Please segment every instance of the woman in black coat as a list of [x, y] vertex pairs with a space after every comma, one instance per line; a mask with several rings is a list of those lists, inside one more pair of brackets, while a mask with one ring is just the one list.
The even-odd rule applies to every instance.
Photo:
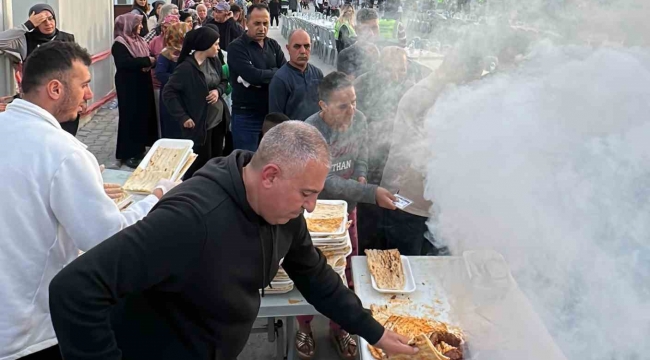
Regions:
[[134, 168], [139, 164], [145, 153], [145, 147], [153, 144], [157, 139], [157, 125], [153, 86], [150, 70], [155, 64], [155, 59], [150, 57], [149, 48], [145, 41], [138, 35], [142, 26], [141, 21], [143, 16], [130, 13], [117, 17], [114, 31], [115, 41], [112, 47], [112, 53], [116, 67], [115, 81], [119, 107], [119, 114], [118, 135], [116, 151], [116, 158], [123, 161], [128, 166]]
[[230, 119], [228, 108], [222, 98], [227, 87], [228, 81], [222, 70], [222, 65], [217, 57], [219, 50], [219, 33], [207, 26], [187, 32], [176, 69], [163, 90], [163, 98], [171, 117], [175, 119], [182, 128], [183, 138], [190, 139], [194, 142], [194, 152], [199, 156], [186, 174], [185, 179], [189, 178], [209, 160], [214, 157], [222, 156], [225, 137]]

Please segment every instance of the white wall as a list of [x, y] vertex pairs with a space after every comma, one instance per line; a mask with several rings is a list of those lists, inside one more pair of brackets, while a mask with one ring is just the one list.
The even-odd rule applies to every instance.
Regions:
[[[77, 42], [83, 47], [87, 49], [92, 56], [111, 49], [113, 41], [113, 27], [114, 23], [113, 12], [113, 0], [59, 0], [57, 15], [59, 29], [74, 34]], [[103, 97], [114, 88], [114, 61], [110, 55], [108, 58], [92, 65], [91, 70], [92, 81], [91, 87], [95, 95], [94, 101]]]

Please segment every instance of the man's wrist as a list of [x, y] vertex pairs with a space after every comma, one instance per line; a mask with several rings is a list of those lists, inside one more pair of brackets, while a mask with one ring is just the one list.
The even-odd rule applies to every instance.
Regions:
[[159, 200], [163, 197], [163, 190], [159, 188], [156, 188], [152, 193], [152, 195], [156, 196]]

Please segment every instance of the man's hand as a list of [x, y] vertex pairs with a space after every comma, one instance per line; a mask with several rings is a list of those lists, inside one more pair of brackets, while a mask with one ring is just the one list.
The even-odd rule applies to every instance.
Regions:
[[385, 352], [388, 357], [399, 354], [412, 355], [416, 354], [419, 350], [419, 348], [408, 345], [409, 338], [405, 336], [396, 333], [389, 330], [385, 330], [380, 340], [374, 346], [381, 349]]
[[179, 185], [182, 181], [180, 180], [176, 182], [166, 179], [163, 179], [159, 180], [152, 193], [154, 195], [160, 200], [163, 196], [165, 194], [175, 187], [175, 186]]
[[384, 188], [378, 187], [376, 190], [376, 201], [377, 205], [383, 208], [395, 211], [396, 207], [394, 203], [396, 200], [395, 196], [391, 192]]
[[365, 185], [366, 183], [367, 185], [367, 179], [364, 177], [362, 176], [360, 177], [356, 180], [360, 183]]
[[36, 27], [37, 27], [47, 20], [48, 16], [46, 12], [44, 11], [43, 11], [38, 14], [34, 12], [30, 15], [29, 20], [35, 28]]
[[104, 184], [104, 190], [107, 195], [112, 199], [118, 199], [124, 194], [124, 190], [122, 188], [119, 184], [105, 183]]
[[211, 105], [217, 102], [220, 96], [219, 93], [219, 91], [215, 89], [210, 91], [208, 96], [206, 98], [207, 102]]
[[7, 105], [13, 101], [15, 97], [11, 96], [2, 96], [4, 97], [0, 97], [0, 112], [4, 112], [6, 109]]
[[192, 119], [189, 119], [185, 121], [183, 125], [186, 128], [191, 129], [195, 127], [195, 124]]

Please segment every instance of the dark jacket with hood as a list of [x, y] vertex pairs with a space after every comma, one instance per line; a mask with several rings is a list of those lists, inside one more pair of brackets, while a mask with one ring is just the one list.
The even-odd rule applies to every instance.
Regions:
[[[163, 89], [163, 99], [170, 116], [177, 121], [182, 130], [183, 138], [194, 140], [195, 146], [204, 144], [207, 133], [207, 123], [206, 119], [209, 105], [205, 99], [209, 92], [205, 76], [193, 56], [188, 56], [180, 65], [179, 63]], [[222, 96], [225, 92], [228, 84], [228, 80], [223, 74], [222, 65], [216, 57], [205, 59], [210, 62], [222, 80], [217, 89]], [[230, 115], [224, 100], [220, 97], [219, 101], [223, 102], [223, 121], [230, 122]], [[195, 122], [195, 127], [191, 129], [182, 126], [189, 118]]]
[[226, 50], [231, 42], [243, 34], [243, 30], [237, 23], [233, 18], [228, 18], [225, 22], [221, 23], [217, 22], [214, 18], [206, 23], [215, 25], [218, 27], [220, 36], [219, 43], [220, 49]]
[[51, 315], [61, 351], [66, 360], [96, 359], [109, 360], [123, 360], [235, 359], [244, 347], [260, 306], [259, 290], [267, 286], [276, 274], [280, 262], [298, 289], [315, 308], [350, 332], [359, 334], [373, 344], [381, 338], [384, 329], [362, 306], [360, 301], [326, 262], [326, 258], [313, 246], [303, 215], [283, 225], [270, 225], [249, 206], [242, 177], [242, 169], [252, 158], [253, 152], [237, 150], [227, 157], [212, 159], [190, 179], [170, 191], [144, 219], [106, 240], [65, 267], [52, 281], [49, 289]]

